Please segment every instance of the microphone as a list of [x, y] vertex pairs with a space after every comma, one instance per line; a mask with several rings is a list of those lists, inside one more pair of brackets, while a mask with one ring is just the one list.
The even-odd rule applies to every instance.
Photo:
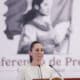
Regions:
[[55, 72], [60, 76], [58, 77], [62, 77], [61, 73], [55, 69], [52, 65], [48, 65], [54, 70], [55, 70]]
[[39, 78], [43, 78], [42, 75], [41, 67], [42, 66], [38, 65], [39, 69], [39, 75], [40, 73]]

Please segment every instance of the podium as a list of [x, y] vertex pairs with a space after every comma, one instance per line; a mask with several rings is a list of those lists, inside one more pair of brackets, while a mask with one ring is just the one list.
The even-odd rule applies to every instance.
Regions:
[[32, 79], [35, 80], [62, 80], [62, 78], [56, 77], [51, 79], [47, 78], [37, 79]]
[[54, 78], [51, 79], [53, 80], [62, 80], [62, 78], [56, 77]]
[[35, 80], [50, 80], [47, 78], [43, 78], [41, 79], [32, 79]]

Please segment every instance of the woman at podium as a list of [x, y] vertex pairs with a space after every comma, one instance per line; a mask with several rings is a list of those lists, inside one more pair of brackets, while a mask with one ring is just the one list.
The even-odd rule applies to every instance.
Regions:
[[16, 80], [40, 80], [38, 79], [42, 80], [40, 79], [48, 80], [55, 77], [60, 77], [55, 70], [48, 65], [43, 62], [44, 60], [43, 61], [44, 53], [44, 48], [43, 44], [37, 41], [36, 41], [32, 42], [32, 43], [30, 47], [29, 54], [30, 58], [30, 62], [25, 65], [24, 67], [20, 68], [18, 75], [18, 79]]

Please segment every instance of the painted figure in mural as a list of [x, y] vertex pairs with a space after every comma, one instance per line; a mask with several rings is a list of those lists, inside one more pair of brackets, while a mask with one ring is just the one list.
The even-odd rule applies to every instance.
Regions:
[[40, 79], [44, 78], [49, 79], [51, 79], [57, 77], [61, 79], [59, 80], [62, 80], [62, 77], [58, 75], [56, 71], [48, 65], [43, 62], [44, 60], [44, 49], [43, 44], [37, 41], [35, 41], [31, 43], [30, 50], [29, 49], [30, 62], [29, 62], [24, 66], [19, 69], [18, 74], [18, 78], [16, 79], [21, 80], [27, 80]]
[[32, 3], [32, 8], [29, 12], [25, 14], [23, 20], [24, 18], [23, 24], [24, 22], [24, 29], [23, 29], [21, 38], [19, 48], [19, 53], [25, 53], [28, 49], [31, 42], [37, 40], [41, 42], [45, 45], [45, 50], [46, 52], [44, 53], [53, 53], [54, 44], [53, 46], [54, 42], [54, 36], [53, 32], [54, 34], [53, 30], [54, 31], [52, 27], [50, 18], [50, 14], [51, 10], [50, 12], [52, 5], [51, 6], [52, 1], [51, 3], [52, 0], [49, 2], [48, 1], [50, 0], [33, 0]]
[[[20, 0], [18, 6], [19, 4], [19, 6], [15, 8], [19, 10], [23, 10], [19, 13], [19, 16], [16, 11], [14, 11], [16, 15], [15, 17], [14, 15], [12, 19], [10, 15], [9, 16], [9, 12], [12, 12], [10, 8], [9, 9], [8, 13], [7, 14], [7, 20], [6, 18], [7, 26], [8, 26], [5, 31], [5, 32], [9, 39], [13, 39], [14, 35], [19, 34], [21, 34], [21, 38], [19, 44], [18, 53], [21, 54], [25, 54], [27, 52], [28, 54], [29, 45], [30, 47], [31, 42], [37, 40], [43, 43], [45, 48], [45, 54], [54, 54], [67, 53], [68, 49], [67, 47], [70, 45], [68, 43], [69, 39], [70, 32], [69, 29], [70, 31], [71, 13], [72, 0], [26, 0], [26, 1], [24, 0]], [[18, 8], [22, 5], [25, 5], [21, 7], [23, 8], [21, 9]], [[15, 26], [12, 29], [13, 24]], [[10, 6], [7, 2], [8, 7]], [[18, 21], [20, 23], [18, 24], [17, 23]], [[65, 45], [66, 43], [66, 47], [64, 47]], [[19, 26], [19, 24], [20, 24], [22, 25]], [[22, 1], [22, 3], [20, 2]], [[10, 24], [11, 22], [12, 24]], [[28, 3], [29, 1], [29, 4]], [[28, 7], [29, 6], [29, 9]], [[15, 23], [16, 22], [16, 25]]]
[[20, 42], [19, 47], [18, 53], [25, 53], [27, 51], [28, 53], [28, 49], [31, 42], [37, 40], [43, 43], [45, 48], [45, 54], [56, 54], [60, 53], [61, 47], [64, 43], [65, 35], [67, 35], [67, 31], [69, 26], [69, 21], [64, 22], [66, 21], [60, 23], [60, 24], [55, 27], [54, 28], [52, 23], [51, 16], [51, 12], [52, 8], [53, 0], [33, 0], [32, 3], [32, 9], [27, 13], [23, 16], [23, 23], [24, 27], [22, 33]]

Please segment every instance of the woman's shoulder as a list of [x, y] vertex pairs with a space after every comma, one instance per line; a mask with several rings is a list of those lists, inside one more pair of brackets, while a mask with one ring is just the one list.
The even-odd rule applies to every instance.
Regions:
[[29, 63], [25, 63], [27, 64], [20, 67], [19, 66], [19, 70], [23, 70], [24, 71], [28, 69], [29, 66], [30, 68], [30, 64]]
[[40, 30], [44, 31], [48, 31], [49, 29], [49, 28], [46, 24], [42, 24], [36, 21], [31, 21], [25, 25], [23, 26], [26, 28], [30, 28]]
[[35, 26], [31, 24], [28, 24], [24, 25], [24, 26], [23, 30], [28, 32], [32, 32], [35, 31], [36, 33], [37, 30]]
[[35, 25], [34, 25], [30, 23], [27, 24], [26, 25], [25, 23], [24, 28], [30, 28], [28, 29], [33, 28], [35, 29]]

